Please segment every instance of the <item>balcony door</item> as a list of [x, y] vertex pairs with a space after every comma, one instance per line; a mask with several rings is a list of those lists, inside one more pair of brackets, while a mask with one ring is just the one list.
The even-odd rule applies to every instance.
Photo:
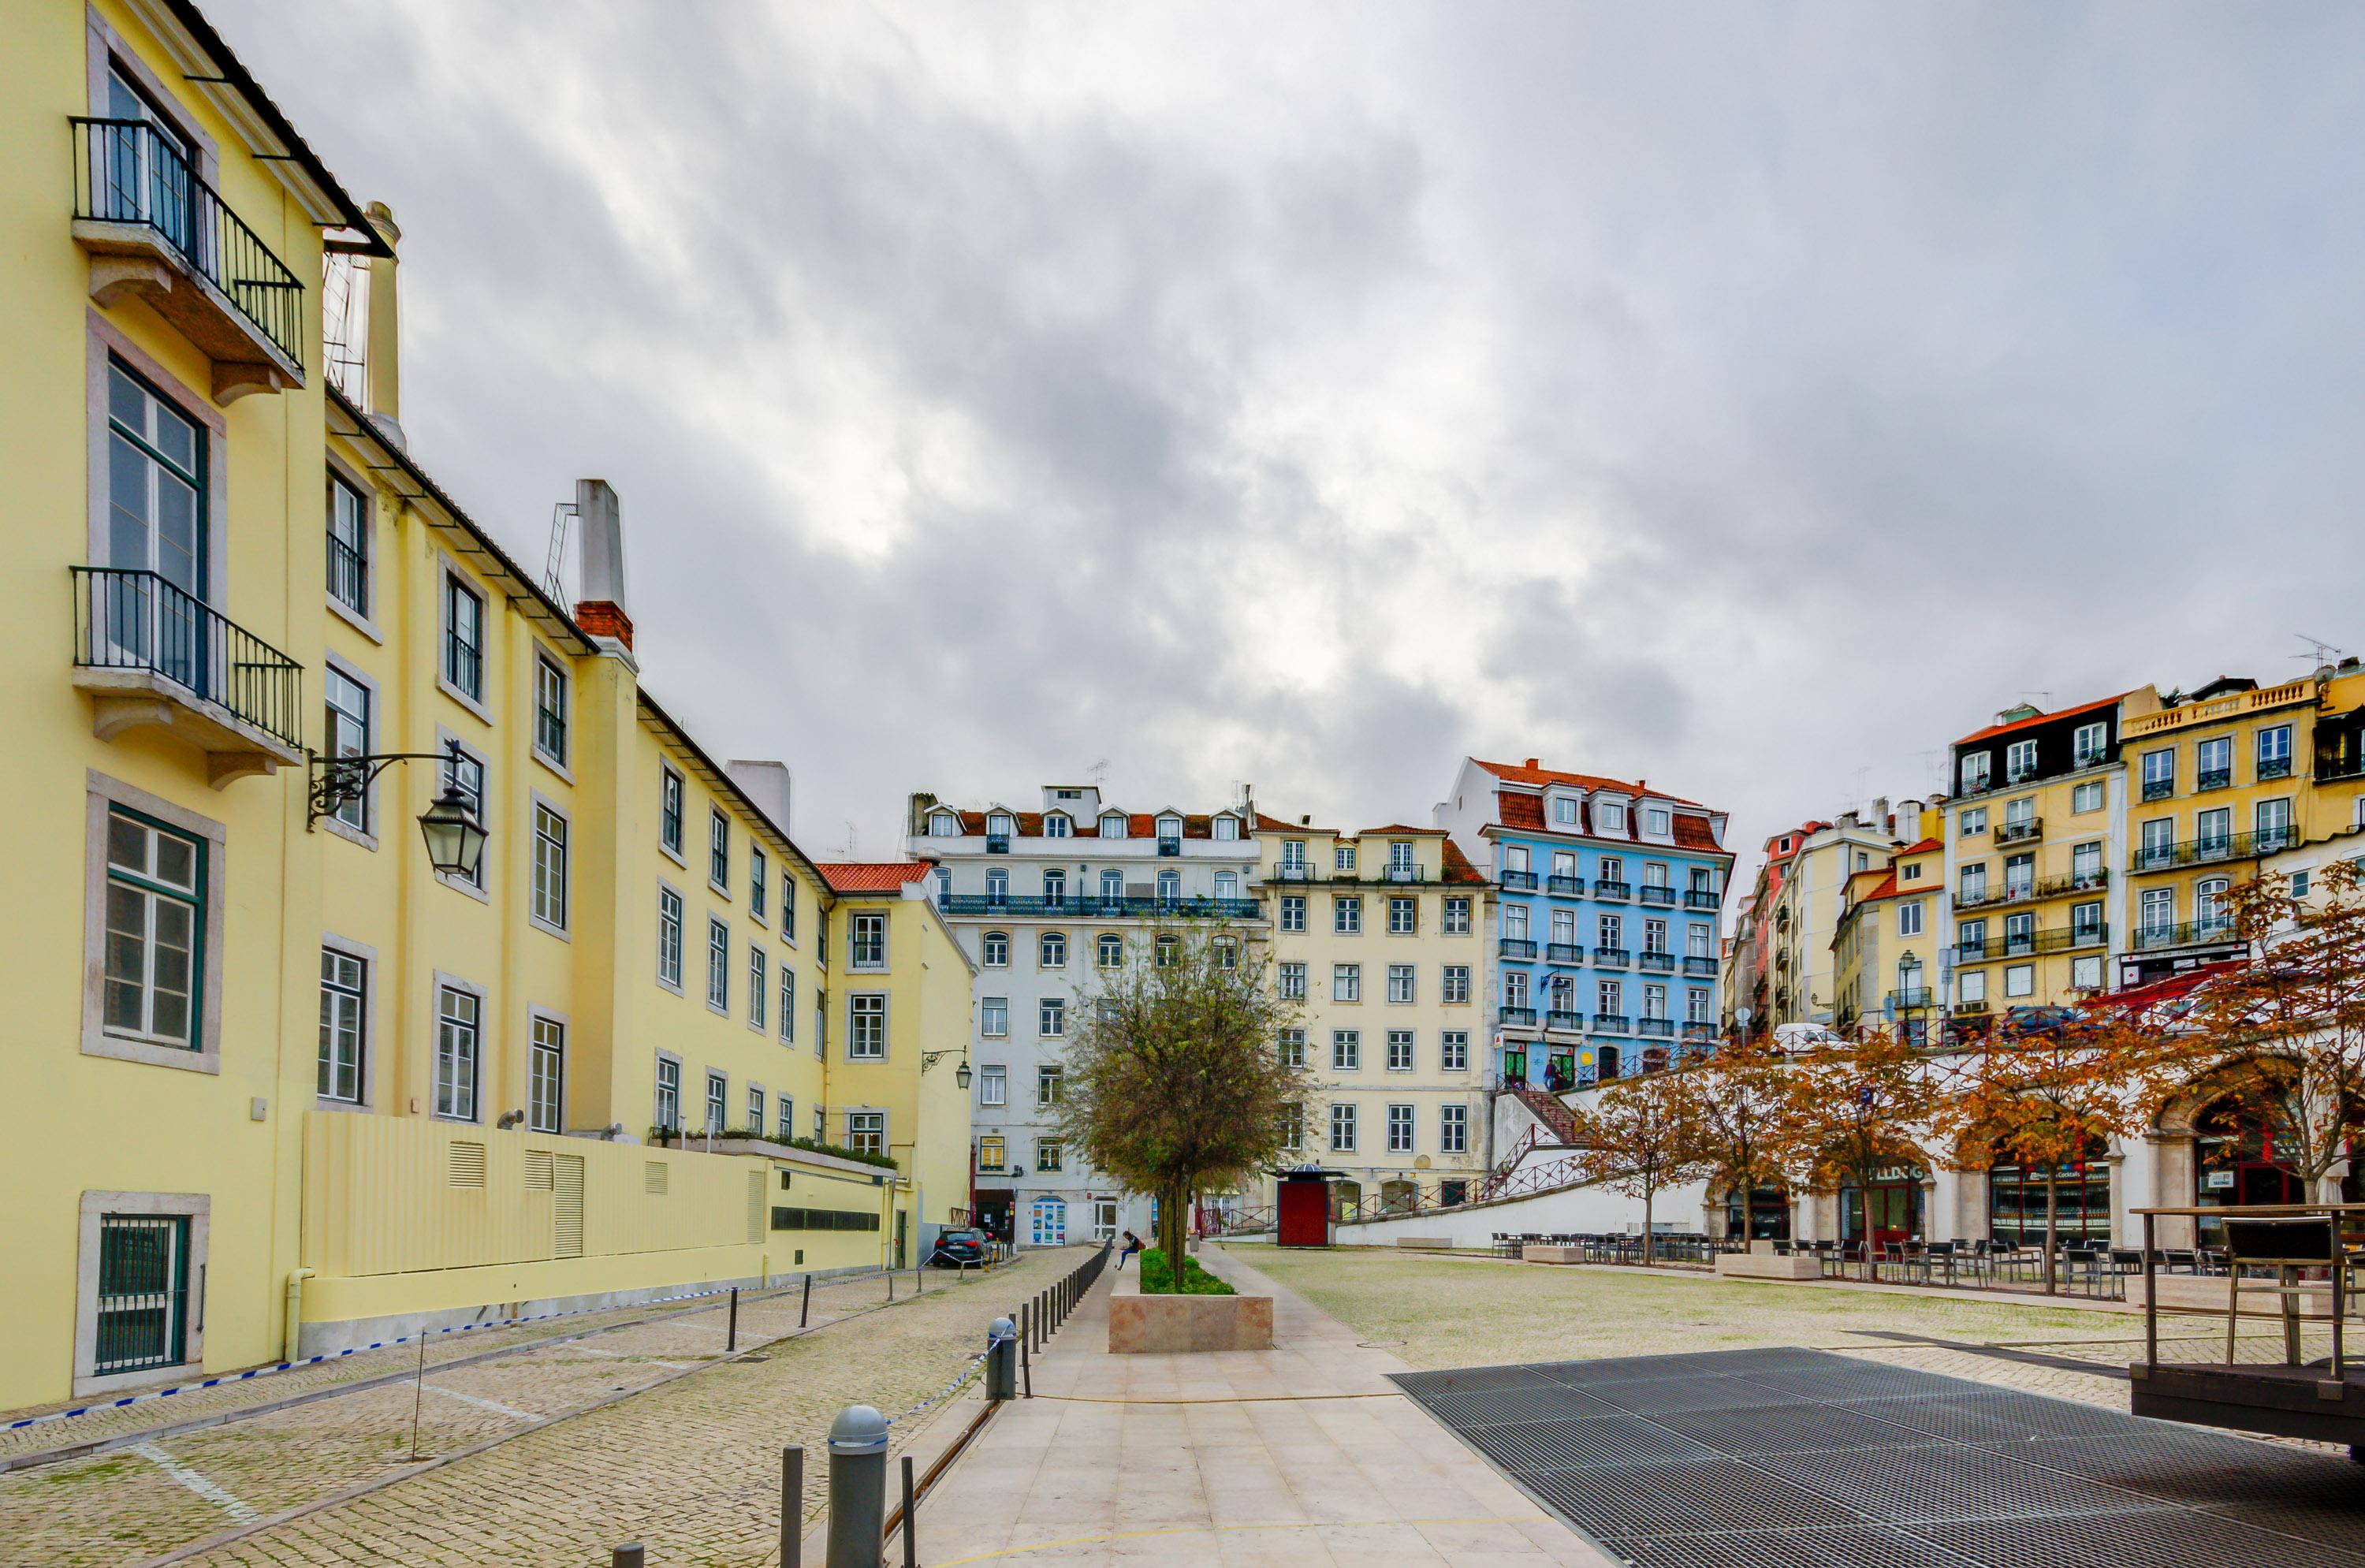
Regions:
[[105, 137], [105, 159], [94, 159], [94, 185], [100, 167], [105, 168], [105, 185], [93, 191], [94, 215], [104, 220], [148, 224], [179, 252], [203, 265], [196, 212], [196, 194], [190, 145], [185, 135], [118, 70], [108, 70], [106, 118], [114, 123], [93, 130]]
[[106, 662], [155, 669], [204, 696], [209, 685], [203, 605], [207, 593], [205, 442], [198, 425], [118, 364], [108, 364], [108, 498], [105, 566], [113, 571], [91, 608], [95, 622], [94, 653], [104, 648]]

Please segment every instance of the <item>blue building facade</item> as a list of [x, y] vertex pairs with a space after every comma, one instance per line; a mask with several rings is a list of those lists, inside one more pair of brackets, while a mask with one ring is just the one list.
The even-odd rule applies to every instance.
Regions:
[[1496, 1083], [1567, 1090], [1675, 1064], [1713, 1044], [1720, 1012], [1721, 916], [1734, 857], [1725, 848], [1726, 813], [1638, 783], [1543, 768], [1535, 758], [1518, 764], [1464, 759], [1452, 795], [1440, 809], [1440, 823], [1497, 890], [1488, 947], [1491, 1064]]

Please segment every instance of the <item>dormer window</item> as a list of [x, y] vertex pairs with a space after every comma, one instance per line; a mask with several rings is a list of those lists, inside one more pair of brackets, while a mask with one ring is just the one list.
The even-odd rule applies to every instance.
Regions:
[[1357, 846], [1344, 844], [1334, 846], [1334, 870], [1344, 873], [1354, 873], [1357, 868]]
[[1302, 839], [1283, 840], [1280, 865], [1284, 876], [1303, 878], [1306, 865], [1306, 843]]
[[1228, 842], [1237, 841], [1239, 837], [1239, 820], [1227, 814], [1216, 816], [1212, 823], [1212, 836], [1216, 840]]
[[990, 835], [1007, 837], [1013, 832], [1014, 819], [1006, 813], [994, 813], [988, 818], [987, 830]]
[[1043, 833], [1046, 838], [1062, 839], [1070, 837], [1071, 833], [1071, 821], [1064, 812], [1054, 812], [1044, 817]]
[[1618, 801], [1603, 801], [1596, 804], [1596, 827], [1598, 832], [1606, 834], [1624, 834], [1627, 830], [1627, 816], [1625, 804]]
[[946, 837], [959, 836], [960, 825], [957, 813], [947, 811], [933, 813], [929, 820], [929, 836]]
[[1123, 839], [1127, 837], [1127, 821], [1124, 813], [1112, 812], [1104, 814], [1099, 820], [1099, 835], [1105, 839]]
[[1156, 823], [1160, 854], [1178, 854], [1180, 850], [1182, 834], [1182, 822], [1179, 816], [1161, 816]]
[[1665, 837], [1671, 833], [1671, 812], [1664, 808], [1647, 808], [1645, 816], [1646, 831], [1653, 836]]
[[1575, 829], [1579, 823], [1579, 801], [1575, 797], [1559, 796], [1552, 800], [1552, 819], [1555, 826]]
[[1414, 845], [1404, 841], [1392, 841], [1389, 845], [1389, 870], [1392, 877], [1402, 878], [1409, 877], [1415, 868]]

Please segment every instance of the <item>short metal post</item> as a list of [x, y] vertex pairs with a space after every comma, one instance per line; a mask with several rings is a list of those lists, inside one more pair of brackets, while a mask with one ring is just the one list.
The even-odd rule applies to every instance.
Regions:
[[611, 1552], [611, 1568], [644, 1568], [644, 1550], [642, 1544], [635, 1542], [616, 1546]]
[[1021, 1374], [1025, 1397], [1031, 1399], [1031, 1360], [1028, 1341], [1022, 1337], [1020, 1344]]
[[858, 1405], [846, 1407], [834, 1421], [828, 1438], [830, 1464], [826, 1568], [882, 1568], [886, 1466], [890, 1424], [875, 1407]]
[[739, 1303], [739, 1289], [734, 1286], [730, 1294], [726, 1347], [726, 1354], [735, 1352], [736, 1330]]
[[800, 1568], [802, 1515], [802, 1449], [801, 1445], [789, 1445], [783, 1449], [782, 1462], [780, 1525], [780, 1568]]
[[1008, 1317], [998, 1317], [990, 1325], [988, 1355], [986, 1366], [986, 1394], [990, 1402], [1006, 1401], [1015, 1394], [1015, 1363], [1018, 1336], [1017, 1328]]
[[2146, 1302], [2146, 1365], [2147, 1370], [2157, 1367], [2158, 1361], [2158, 1327], [2155, 1233], [2155, 1215], [2146, 1213], [2143, 1217], [2143, 1262]]
[[915, 1538], [916, 1525], [913, 1460], [908, 1453], [901, 1459], [902, 1497], [902, 1506], [901, 1533], [902, 1538], [904, 1568], [917, 1568]]
[[804, 1277], [800, 1318], [800, 1329], [803, 1329], [808, 1324], [813, 1283], [813, 1275], [809, 1271]]

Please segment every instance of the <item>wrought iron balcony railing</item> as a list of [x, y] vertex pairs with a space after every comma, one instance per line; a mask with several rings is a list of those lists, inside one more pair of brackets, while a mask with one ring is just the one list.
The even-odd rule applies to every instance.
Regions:
[[1597, 946], [1593, 950], [1593, 958], [1596, 966], [1601, 968], [1624, 969], [1630, 967], [1631, 954], [1629, 949]]
[[2132, 949], [2146, 951], [2191, 946], [2225, 943], [2237, 939], [2233, 918], [2228, 914], [2219, 914], [2174, 924], [2138, 924], [2133, 932], [2130, 946]]
[[1595, 1014], [1593, 1021], [1593, 1031], [1597, 1034], [1612, 1034], [1624, 1035], [1633, 1033], [1632, 1021], [1629, 1015], [1619, 1014]]
[[1505, 937], [1498, 939], [1498, 957], [1506, 959], [1532, 960], [1537, 955], [1537, 943], [1531, 939]]
[[2169, 798], [2174, 794], [2174, 781], [2172, 777], [2168, 778], [2145, 778], [2141, 787], [2141, 800], [2146, 802]]
[[[256, 333], [299, 372], [303, 366], [304, 287], [299, 279], [190, 166], [180, 144], [150, 120], [73, 117], [76, 219], [145, 230], [201, 279]], [[84, 239], [85, 246], [114, 249], [102, 241]]]
[[2138, 872], [2158, 871], [2197, 865], [2259, 858], [2296, 846], [2300, 836], [2293, 826], [2213, 835], [2160, 846], [2139, 846], [2131, 856], [2129, 870]]
[[190, 593], [153, 571], [73, 566], [75, 666], [154, 678], [298, 752], [303, 746], [302, 666]]
[[1638, 962], [1639, 968], [1645, 971], [1669, 973], [1674, 971], [1676, 967], [1676, 957], [1671, 952], [1661, 949], [1646, 949], [1640, 953]]
[[1675, 1021], [1665, 1018], [1646, 1017], [1640, 1020], [1635, 1027], [1641, 1036], [1650, 1037], [1673, 1037], [1676, 1032]]
[[2000, 846], [2036, 840], [2042, 834], [2042, 817], [2031, 817], [2017, 821], [2008, 819], [1997, 824], [1993, 832], [1993, 842]]
[[2231, 767], [2220, 768], [2202, 769], [2196, 775], [2195, 792], [2213, 791], [2230, 788], [2234, 779]]
[[1585, 955], [1584, 945], [1553, 942], [1546, 944], [1545, 956], [1547, 961], [1559, 964], [1577, 964], [1583, 961]]
[[985, 844], [986, 852], [990, 854], [1009, 854], [1011, 849], [1011, 837], [1007, 834], [987, 834]]
[[1608, 902], [1626, 902], [1631, 897], [1631, 885], [1622, 880], [1597, 879], [1594, 884], [1594, 894], [1597, 899]]
[[2261, 782], [2290, 778], [2293, 769], [2292, 760], [2289, 756], [2276, 758], [2262, 758], [2258, 761], [2256, 770], [2257, 779]]
[[1685, 890], [1684, 904], [1687, 910], [1707, 911], [1716, 911], [1721, 908], [1721, 893], [1711, 890], [1692, 889]]
[[1714, 979], [1717, 972], [1717, 961], [1709, 957], [1687, 956], [1682, 962], [1683, 972], [1687, 977]]
[[1582, 1031], [1586, 1016], [1580, 1012], [1564, 1010], [1551, 1010], [1546, 1013], [1544, 1021], [1546, 1029], [1570, 1032]]
[[2314, 769], [2314, 779], [2320, 784], [2365, 778], [2365, 749], [2352, 755], [2336, 754], [2319, 756]]
[[1953, 904], [1956, 912], [2102, 890], [2107, 887], [2110, 876], [2106, 868], [2098, 868], [2091, 871], [2043, 879], [2016, 882], [2008, 880], [1991, 889], [1981, 883], [1978, 891], [1964, 890], [1956, 895]]
[[1698, 1042], [1713, 1041], [1717, 1036], [1716, 1025], [1707, 1022], [1686, 1022], [1682, 1026], [1682, 1037], [1688, 1042]]
[[1932, 991], [1925, 987], [1911, 987], [1893, 990], [1888, 993], [1888, 1000], [1893, 1008], [1900, 1011], [1925, 1009], [1932, 1005]]
[[1528, 870], [1505, 869], [1500, 874], [1500, 886], [1507, 890], [1534, 890], [1538, 885], [1537, 874]]
[[1645, 883], [1639, 890], [1640, 902], [1646, 905], [1671, 907], [1677, 902], [1676, 889], [1663, 884]]
[[1560, 896], [1582, 896], [1586, 888], [1585, 879], [1579, 876], [1553, 874], [1546, 879], [1546, 892]]
[[1507, 1026], [1534, 1027], [1538, 1020], [1538, 1011], [1531, 1006], [1515, 1006], [1506, 1005], [1499, 1010], [1500, 1022]]
[[1995, 934], [1974, 940], [1957, 940], [1957, 962], [1976, 963], [2031, 956], [2080, 947], [2108, 946], [2108, 924], [2049, 928], [2017, 934]]
[[1057, 899], [965, 894], [938, 894], [936, 904], [944, 914], [975, 917], [1082, 920], [1118, 918], [1251, 919], [1260, 917], [1262, 905], [1251, 899], [1125, 897], [1117, 898], [1075, 895]]

